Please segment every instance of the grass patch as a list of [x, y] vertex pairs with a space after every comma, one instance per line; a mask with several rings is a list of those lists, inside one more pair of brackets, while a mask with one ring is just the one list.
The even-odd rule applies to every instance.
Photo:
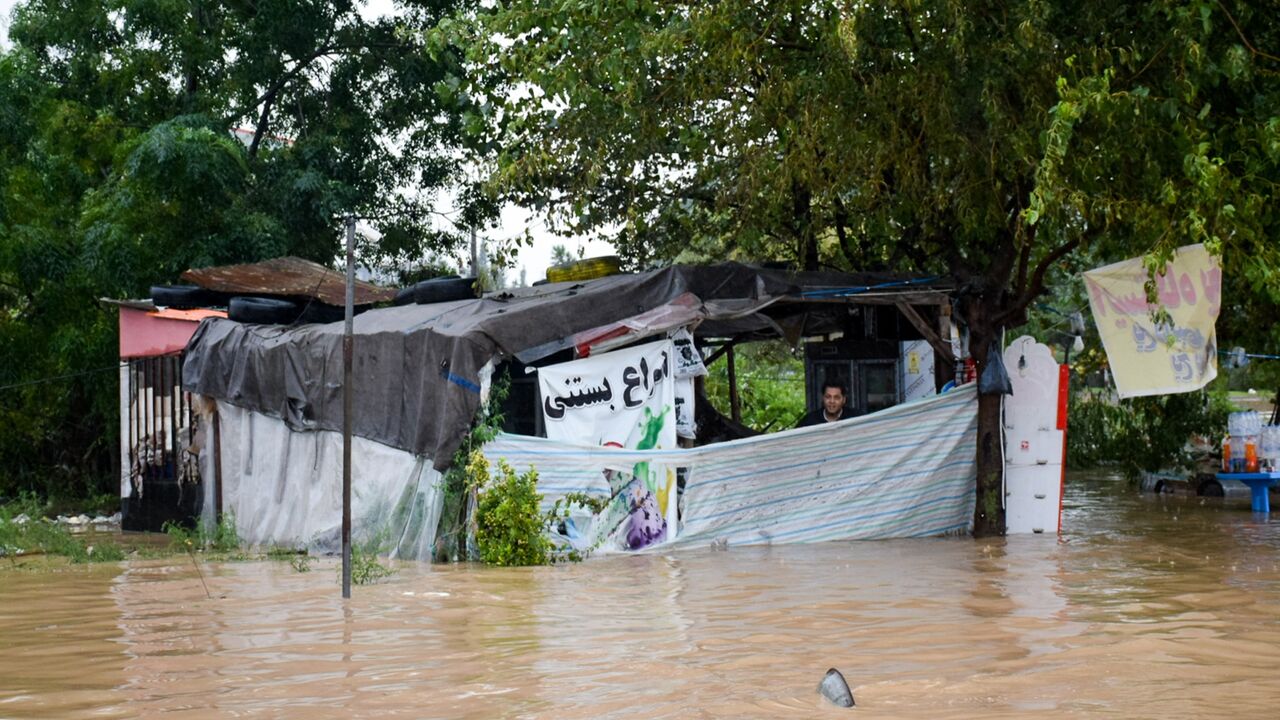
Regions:
[[170, 548], [176, 551], [185, 552], [201, 551], [229, 555], [234, 559], [243, 559], [247, 557], [242, 551], [242, 543], [235, 526], [234, 513], [226, 512], [213, 530], [207, 530], [200, 522], [195, 529], [187, 528], [172, 522], [166, 522], [163, 527], [163, 531], [170, 539]]
[[84, 538], [74, 535], [65, 528], [41, 516], [45, 506], [32, 496], [24, 496], [15, 501], [0, 508], [0, 554], [12, 558], [35, 555], [44, 555], [66, 557], [71, 563], [115, 562], [125, 558], [125, 551], [114, 542], [92, 537]]

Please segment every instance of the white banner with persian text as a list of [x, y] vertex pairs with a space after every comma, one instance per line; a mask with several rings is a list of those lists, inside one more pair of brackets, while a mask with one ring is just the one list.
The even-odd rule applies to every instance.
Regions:
[[[1180, 247], [1163, 274], [1156, 276], [1159, 306], [1148, 304], [1145, 287], [1148, 277], [1142, 258], [1131, 259], [1084, 273], [1091, 308], [1121, 398], [1187, 392], [1201, 389], [1217, 375], [1217, 345], [1214, 325], [1221, 305], [1221, 270], [1217, 261], [1202, 244]], [[1152, 320], [1152, 312], [1159, 308], [1168, 311], [1171, 322], [1158, 325]]]
[[[670, 339], [541, 368], [538, 372], [547, 439], [632, 450], [664, 450], [677, 448], [677, 427], [675, 409], [674, 346]], [[608, 470], [607, 478], [613, 490], [608, 517], [615, 521], [596, 529], [595, 543], [614, 542], [620, 549], [638, 549], [673, 539], [676, 527], [676, 468], [646, 462]]]

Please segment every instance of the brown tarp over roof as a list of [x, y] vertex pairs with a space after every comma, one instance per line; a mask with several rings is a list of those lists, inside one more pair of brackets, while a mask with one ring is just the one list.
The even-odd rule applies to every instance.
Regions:
[[[181, 278], [209, 290], [235, 294], [268, 295], [311, 297], [330, 305], [341, 306], [345, 305], [345, 275], [310, 261], [295, 257], [281, 257], [255, 263], [186, 270]], [[380, 287], [367, 282], [356, 281], [354, 291], [354, 304], [361, 305], [393, 301], [397, 289]]]
[[[488, 363], [519, 356], [531, 361], [569, 345], [573, 335], [653, 310], [689, 292], [702, 302], [698, 335], [723, 337], [744, 332], [778, 334], [779, 320], [816, 328], [822, 313], [812, 313], [815, 303], [831, 303], [850, 294], [899, 292], [906, 302], [946, 298], [946, 283], [830, 273], [793, 273], [727, 263], [713, 266], [677, 266], [634, 275], [618, 275], [590, 281], [539, 286], [447, 303], [373, 309], [354, 318], [354, 432], [359, 436], [430, 457], [437, 469], [447, 468], [480, 407], [481, 370]], [[187, 347], [183, 378], [184, 388], [282, 419], [294, 429], [342, 430], [342, 323], [290, 327], [242, 324], [225, 319], [204, 321]]]

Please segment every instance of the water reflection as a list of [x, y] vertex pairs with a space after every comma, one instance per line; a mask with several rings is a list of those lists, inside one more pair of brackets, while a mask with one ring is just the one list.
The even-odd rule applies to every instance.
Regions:
[[597, 559], [579, 565], [526, 569], [405, 565], [393, 579], [341, 599], [333, 560], [303, 575], [274, 562], [204, 566], [209, 596], [186, 558], [49, 572], [0, 571], [0, 629], [9, 648], [0, 661], [0, 717], [388, 717], [845, 717], [849, 711], [825, 705], [814, 689], [828, 666], [840, 667], [854, 688], [860, 717], [936, 718], [1108, 715], [1123, 717], [1273, 717], [1280, 692], [1280, 524], [1256, 517], [1237, 502], [1137, 495], [1106, 479], [1074, 478], [1064, 510], [1065, 535], [998, 540], [938, 539], [745, 548]]

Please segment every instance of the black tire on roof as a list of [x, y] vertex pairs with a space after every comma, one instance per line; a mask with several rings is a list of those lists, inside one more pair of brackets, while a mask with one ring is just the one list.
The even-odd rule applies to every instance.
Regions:
[[463, 278], [453, 277], [451, 278], [436, 278], [420, 282], [413, 286], [414, 301], [419, 304], [426, 304], [460, 300], [477, 297], [474, 289], [475, 277]]
[[301, 311], [296, 303], [285, 300], [270, 298], [248, 297], [233, 297], [230, 302], [228, 310], [229, 319], [239, 322], [248, 323], [271, 324], [287, 324], [295, 322], [299, 317]]
[[[298, 322], [305, 323], [327, 323], [343, 321], [345, 317], [345, 308], [328, 304], [314, 299], [304, 303]], [[354, 309], [354, 314], [359, 314], [366, 307], [357, 305]]]
[[401, 306], [414, 303], [414, 286], [408, 286], [400, 289], [397, 293], [393, 302], [393, 306]]
[[150, 296], [155, 306], [184, 309], [214, 306], [224, 306], [228, 299], [222, 294], [195, 285], [162, 285], [150, 287]]

